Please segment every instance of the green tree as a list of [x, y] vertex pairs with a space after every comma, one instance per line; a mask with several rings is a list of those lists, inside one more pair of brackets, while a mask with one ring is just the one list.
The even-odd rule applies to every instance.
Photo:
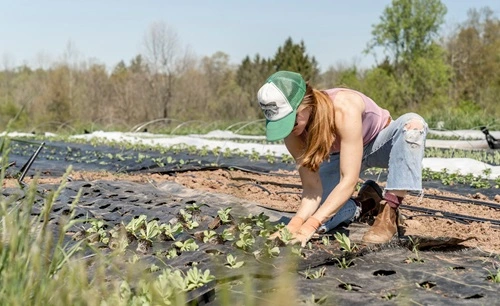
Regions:
[[298, 45], [294, 43], [290, 36], [285, 42], [284, 45], [279, 47], [274, 57], [273, 62], [276, 71], [283, 70], [288, 70], [300, 73], [306, 81], [315, 81], [318, 76], [319, 72], [318, 64], [314, 56], [307, 55], [305, 44], [302, 40]]
[[484, 8], [480, 10], [471, 9], [468, 13], [468, 19], [457, 27], [457, 30], [447, 39], [446, 46], [448, 53], [448, 63], [453, 68], [454, 74], [451, 100], [461, 103], [461, 105], [474, 104], [476, 108], [484, 110], [485, 114], [500, 114], [498, 106], [498, 97], [500, 93], [500, 58], [499, 54], [500, 46], [500, 21], [489, 8]]
[[373, 39], [368, 45], [366, 52], [371, 52], [377, 47], [382, 47], [391, 61], [392, 65], [399, 70], [403, 70], [396, 73], [402, 73], [407, 65], [416, 58], [425, 56], [434, 40], [438, 35], [439, 28], [443, 24], [445, 15], [447, 10], [440, 0], [393, 0], [391, 5], [387, 6], [382, 15], [378, 24], [374, 25], [372, 31]]
[[264, 82], [275, 70], [273, 66], [272, 60], [263, 58], [258, 53], [252, 60], [249, 56], [245, 57], [239, 66], [235, 76], [237, 85], [239, 86], [242, 92], [242, 96], [243, 104], [247, 107], [254, 109], [255, 114], [263, 115], [256, 102], [257, 98], [256, 97], [257, 92]]
[[206, 119], [214, 118], [228, 120], [241, 119], [245, 119], [251, 111], [251, 107], [243, 102], [241, 90], [236, 82], [235, 73], [235, 69], [229, 63], [229, 55], [219, 51], [209, 57], [202, 58], [202, 70], [208, 83], [208, 94]]
[[59, 124], [65, 123], [71, 121], [70, 112], [71, 114], [71, 98], [72, 98], [70, 81], [68, 77], [70, 68], [66, 65], [61, 65], [49, 72], [48, 81], [45, 98], [47, 103], [48, 119]]
[[[438, 0], [393, 0], [391, 5], [385, 8], [380, 23], [373, 26], [373, 38], [367, 48], [366, 52], [373, 52], [376, 47], [383, 47], [386, 54], [386, 60], [377, 68], [386, 70], [389, 77], [383, 79], [389, 83], [385, 85], [391, 89], [391, 101], [385, 101], [387, 108], [392, 109], [398, 114], [409, 110], [417, 111], [425, 106], [431, 106], [436, 105], [446, 99], [451, 69], [446, 63], [444, 49], [435, 42], [439, 28], [443, 23], [447, 8]], [[385, 89], [382, 87], [376, 87], [372, 89], [376, 92]], [[385, 96], [380, 93], [373, 93], [377, 96]], [[395, 87], [391, 82], [398, 82]], [[372, 75], [380, 75], [380, 71]]]

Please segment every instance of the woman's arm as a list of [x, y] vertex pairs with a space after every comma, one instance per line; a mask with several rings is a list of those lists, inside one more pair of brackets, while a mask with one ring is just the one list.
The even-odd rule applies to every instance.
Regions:
[[352, 195], [359, 178], [361, 166], [363, 150], [362, 125], [362, 114], [365, 108], [363, 100], [358, 94], [347, 91], [341, 91], [336, 95], [334, 103], [335, 109], [335, 124], [337, 137], [340, 137], [340, 180], [338, 185], [336, 185], [323, 204], [313, 215], [319, 222], [323, 223], [333, 216]]
[[[321, 200], [322, 192], [322, 186], [318, 171], [314, 172], [307, 168], [303, 167], [299, 167], [299, 174], [301, 179], [303, 191], [302, 192], [302, 198], [300, 206], [295, 216], [302, 218], [305, 222], [317, 209]], [[300, 164], [300, 158], [304, 150], [305, 143], [300, 136], [291, 134], [285, 138], [285, 144], [288, 150], [295, 160], [298, 165]]]

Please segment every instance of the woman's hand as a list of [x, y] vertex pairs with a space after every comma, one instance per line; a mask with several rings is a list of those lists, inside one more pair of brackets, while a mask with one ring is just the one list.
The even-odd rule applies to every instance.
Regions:
[[294, 238], [291, 242], [293, 244], [300, 243], [301, 247], [305, 247], [307, 243], [312, 237], [314, 235], [321, 224], [321, 222], [317, 219], [312, 216], [307, 219], [307, 220], [299, 229], [296, 233], [293, 234]]
[[[293, 234], [297, 232], [304, 223], [304, 219], [300, 217], [296, 216], [292, 217], [288, 224], [287, 223], [286, 227], [291, 234]], [[271, 239], [275, 239], [275, 238], [280, 236], [280, 231], [277, 231], [268, 238]]]

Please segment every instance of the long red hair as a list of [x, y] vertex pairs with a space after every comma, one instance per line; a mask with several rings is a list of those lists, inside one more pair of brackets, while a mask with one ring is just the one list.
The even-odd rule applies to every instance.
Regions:
[[313, 171], [317, 171], [320, 165], [323, 161], [328, 159], [331, 147], [335, 139], [334, 109], [332, 100], [326, 93], [315, 89], [307, 83], [306, 86], [306, 92], [302, 102], [299, 107], [299, 111], [305, 108], [310, 108], [311, 112], [306, 127], [307, 134], [305, 151], [301, 157], [301, 161], [300, 166], [305, 167]]

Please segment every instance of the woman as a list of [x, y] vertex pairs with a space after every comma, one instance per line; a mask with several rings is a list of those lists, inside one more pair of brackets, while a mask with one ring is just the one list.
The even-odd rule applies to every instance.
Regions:
[[320, 227], [325, 231], [343, 222], [348, 222], [359, 214], [358, 204], [351, 197], [362, 170], [372, 167], [388, 168], [388, 176], [385, 190], [376, 201], [379, 205], [378, 214], [373, 224], [363, 237], [364, 243], [384, 243], [390, 241], [397, 231], [397, 210], [407, 192], [412, 191], [422, 192], [422, 162], [427, 131], [427, 125], [423, 118], [416, 114], [410, 112], [393, 121], [388, 111], [379, 107], [375, 102], [360, 92], [343, 88], [337, 88], [321, 91], [314, 88], [305, 82], [300, 74], [288, 71], [280, 71], [270, 76], [258, 92], [258, 101], [266, 117], [266, 136], [269, 141], [284, 139], [286, 147], [297, 163], [303, 189], [301, 204], [297, 212], [287, 225], [295, 240], [305, 246], [306, 243]]

